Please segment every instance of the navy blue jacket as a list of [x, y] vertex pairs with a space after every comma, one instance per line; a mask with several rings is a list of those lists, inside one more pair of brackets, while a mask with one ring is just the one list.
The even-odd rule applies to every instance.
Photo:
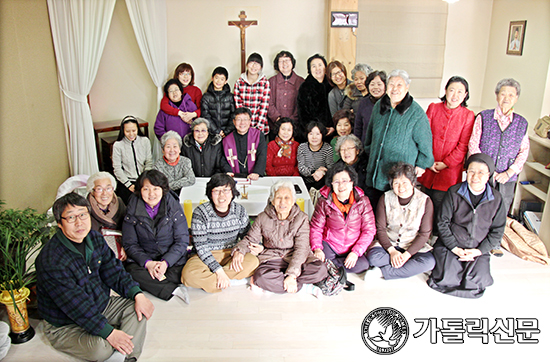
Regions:
[[162, 198], [158, 213], [154, 220], [149, 216], [145, 208], [145, 204], [141, 197], [132, 196], [127, 207], [127, 214], [124, 219], [122, 230], [122, 242], [128, 256], [128, 262], [135, 262], [142, 266], [149, 260], [159, 261], [165, 260], [169, 267], [183, 265], [187, 259], [187, 249], [189, 242], [188, 225], [182, 208], [176, 196], [170, 192]]

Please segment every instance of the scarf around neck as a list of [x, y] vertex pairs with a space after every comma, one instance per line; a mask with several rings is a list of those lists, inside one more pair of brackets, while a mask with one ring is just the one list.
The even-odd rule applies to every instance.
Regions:
[[336, 207], [345, 215], [349, 214], [348, 213], [355, 201], [355, 198], [353, 188], [352, 190], [347, 204], [342, 203], [337, 197], [335, 193], [333, 191], [332, 194], [332, 199]]
[[165, 158], [167, 157], [163, 156], [164, 161], [169, 165], [173, 167], [177, 165], [179, 162], [180, 158], [179, 154], [177, 158], [174, 162], [170, 162]]
[[119, 207], [118, 198], [114, 195], [108, 207], [106, 212], [100, 208], [99, 204], [95, 198], [90, 194], [88, 194], [88, 200], [90, 204], [93, 213], [95, 217], [99, 219], [103, 223], [108, 224], [109, 228], [116, 229], [116, 223], [114, 219]]
[[286, 142], [282, 140], [279, 136], [276, 136], [275, 141], [277, 145], [281, 148], [281, 153], [282, 157], [286, 157], [289, 158], [291, 157], [292, 147], [291, 147], [294, 141], [294, 138], [292, 138], [288, 141]]

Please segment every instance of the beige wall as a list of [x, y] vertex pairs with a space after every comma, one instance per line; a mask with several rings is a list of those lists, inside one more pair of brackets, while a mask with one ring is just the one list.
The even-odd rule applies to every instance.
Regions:
[[[542, 112], [543, 97], [546, 85], [550, 56], [550, 1], [546, 0], [494, 0], [493, 7], [487, 63], [481, 104], [483, 108], [494, 108], [496, 103], [494, 89], [499, 80], [503, 78], [513, 78], [520, 82], [522, 89], [521, 95], [515, 107], [515, 111], [525, 117], [533, 127], [541, 113], [548, 113], [548, 110]], [[527, 20], [523, 52], [523, 56], [506, 55], [506, 51], [509, 23], [518, 20]]]
[[469, 108], [475, 111], [480, 109], [487, 57], [493, 0], [462, 0], [456, 3], [448, 5], [448, 12], [445, 56], [440, 95], [443, 95], [446, 83], [451, 76], [458, 75], [463, 77], [468, 81], [470, 88], [470, 98], [468, 102]]
[[15, 208], [32, 207], [40, 211], [44, 211], [51, 206], [56, 194], [57, 188], [69, 175], [65, 136], [62, 117], [55, 61], [45, 0], [0, 0], [0, 7], [0, 174], [0, 198], [6, 202], [6, 207]]
[[[245, 10], [249, 20], [258, 20], [258, 25], [247, 28], [246, 37], [247, 55], [254, 51], [260, 53], [264, 61], [264, 73], [269, 77], [274, 74], [272, 63], [275, 56], [282, 48], [291, 51], [297, 59], [296, 72], [303, 76], [307, 76], [306, 59], [317, 52], [325, 55], [327, 39], [326, 24], [328, 20], [326, 1], [314, 0], [255, 0], [241, 1], [211, 0], [207, 2], [200, 0], [167, 0], [167, 24], [168, 72], [171, 77], [176, 66], [182, 62], [189, 62], [196, 72], [196, 85], [204, 91], [209, 83], [212, 70], [220, 64], [229, 70], [229, 83], [232, 88], [240, 73], [240, 32], [238, 28], [226, 25], [229, 20], [238, 20], [239, 11]], [[152, 125], [158, 111], [155, 87], [150, 78], [138, 48], [124, 0], [117, 0], [109, 34], [96, 79], [90, 94], [93, 122], [122, 118], [129, 113], [148, 120]]]
[[[93, 122], [120, 119], [127, 115], [133, 115], [154, 122], [158, 105], [156, 88], [151, 79], [138, 46], [130, 20], [127, 8], [124, 0], [117, 0], [104, 50], [89, 97]], [[152, 134], [152, 126], [149, 133]]]
[[542, 106], [541, 108], [540, 117], [547, 115], [550, 115], [550, 65], [549, 63], [548, 69], [548, 73], [546, 79], [546, 83], [543, 100]]

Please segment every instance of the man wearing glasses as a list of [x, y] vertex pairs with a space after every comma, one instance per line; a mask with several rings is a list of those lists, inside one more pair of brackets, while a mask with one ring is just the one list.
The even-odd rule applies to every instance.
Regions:
[[225, 137], [222, 142], [227, 165], [224, 171], [235, 177], [244, 177], [254, 181], [265, 175], [267, 152], [267, 145], [264, 136], [260, 130], [251, 127], [252, 112], [246, 107], [237, 108], [233, 116], [233, 122], [236, 129]]
[[[77, 357], [88, 360], [136, 361], [141, 353], [146, 331], [146, 320], [150, 318], [155, 307], [144, 295], [138, 285], [124, 269], [99, 232], [91, 231], [90, 207], [86, 199], [75, 193], [70, 193], [56, 200], [53, 206], [53, 211], [59, 230], [43, 248], [36, 260], [37, 278], [38, 308], [44, 319], [44, 334], [54, 348]], [[111, 288], [121, 296], [110, 297]]]

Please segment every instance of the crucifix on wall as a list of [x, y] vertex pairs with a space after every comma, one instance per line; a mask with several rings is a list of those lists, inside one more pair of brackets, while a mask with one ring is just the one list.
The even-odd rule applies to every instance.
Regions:
[[252, 20], [248, 21], [246, 20], [247, 16], [244, 11], [241, 11], [239, 15], [240, 21], [228, 21], [228, 26], [236, 26], [240, 28], [241, 55], [241, 72], [245, 72], [246, 66], [245, 62], [246, 56], [245, 40], [246, 32], [246, 28], [247, 28], [253, 25], [257, 25], [257, 20]]

